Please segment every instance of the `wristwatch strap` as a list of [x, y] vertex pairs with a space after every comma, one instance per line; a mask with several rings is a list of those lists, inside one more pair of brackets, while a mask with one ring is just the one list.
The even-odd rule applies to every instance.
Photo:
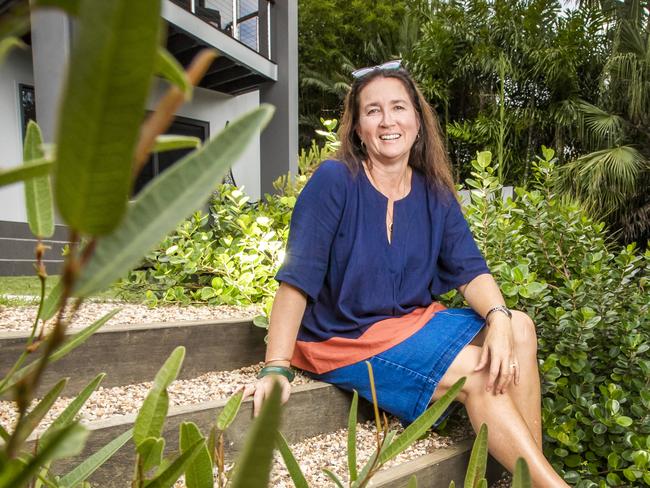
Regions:
[[506, 306], [502, 305], [499, 305], [492, 308], [486, 313], [485, 318], [486, 324], [488, 321], [488, 319], [491, 314], [495, 312], [499, 312], [503, 313], [508, 316], [508, 318], [512, 319], [512, 313]]

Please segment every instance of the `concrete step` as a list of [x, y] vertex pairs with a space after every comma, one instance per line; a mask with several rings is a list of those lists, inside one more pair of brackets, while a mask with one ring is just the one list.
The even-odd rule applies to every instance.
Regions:
[[[266, 331], [253, 325], [251, 320], [225, 320], [219, 321], [177, 322], [170, 323], [105, 326], [89, 338], [87, 342], [61, 360], [48, 366], [39, 392], [43, 393], [63, 377], [69, 377], [70, 381], [66, 387], [66, 395], [73, 395], [80, 391], [91, 379], [101, 372], [108, 373], [102, 385], [106, 387], [127, 385], [152, 380], [160, 367], [175, 347], [182, 345], [186, 347], [186, 355], [179, 378], [192, 378], [211, 371], [221, 371], [237, 369], [263, 360], [265, 348], [264, 339]], [[29, 334], [25, 332], [0, 332], [0, 375], [5, 374], [23, 350]], [[75, 334], [71, 330], [68, 335]]]
[[[337, 430], [346, 426], [352, 396], [328, 384], [317, 382], [295, 387], [283, 413], [282, 431], [289, 442], [293, 443], [320, 434]], [[178, 448], [179, 425], [183, 422], [191, 421], [196, 423], [205, 436], [228, 400], [207, 403], [170, 409], [163, 432], [166, 442], [166, 453], [172, 453]], [[65, 473], [110, 441], [133, 426], [136, 414], [93, 422], [88, 425], [91, 432], [83, 452], [80, 456], [55, 463], [56, 472]], [[109, 488], [126, 487], [131, 477], [135, 459], [133, 442], [129, 442], [93, 475], [91, 481], [98, 486]], [[248, 399], [243, 404], [237, 417], [226, 433], [225, 438], [226, 457], [232, 459], [242, 449], [244, 440], [252, 421], [252, 400]], [[371, 405], [364, 401], [359, 401], [359, 421], [369, 420], [372, 415]]]

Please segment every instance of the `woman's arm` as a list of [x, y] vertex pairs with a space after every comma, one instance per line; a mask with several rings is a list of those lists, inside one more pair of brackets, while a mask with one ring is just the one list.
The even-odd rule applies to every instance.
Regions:
[[[479, 370], [490, 364], [490, 374], [486, 387], [487, 391], [493, 390], [497, 393], [504, 393], [509, 384], [514, 380], [515, 384], [519, 384], [519, 368], [511, 366], [517, 364], [511, 321], [507, 315], [498, 311], [491, 313], [487, 321], [487, 333], [484, 341], [480, 360], [475, 370]], [[472, 309], [483, 317], [494, 307], [506, 304], [494, 278], [489, 274], [481, 274], [465, 285], [461, 285], [458, 289]]]
[[[276, 293], [271, 312], [265, 363], [280, 366], [289, 366], [293, 352], [298, 331], [306, 306], [306, 296], [298, 289], [282, 281]], [[264, 399], [270, 395], [274, 381], [278, 381], [282, 388], [282, 401], [286, 403], [290, 394], [290, 383], [283, 375], [270, 375], [262, 378], [245, 390], [245, 397], [253, 393], [254, 415], [258, 414]]]

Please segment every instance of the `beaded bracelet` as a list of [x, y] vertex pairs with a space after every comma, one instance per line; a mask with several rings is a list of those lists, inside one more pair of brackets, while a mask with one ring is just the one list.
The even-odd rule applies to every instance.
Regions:
[[280, 366], [264, 366], [256, 377], [259, 379], [272, 374], [278, 374], [283, 376], [287, 378], [289, 382], [292, 382], [295, 377], [295, 374], [291, 368]]

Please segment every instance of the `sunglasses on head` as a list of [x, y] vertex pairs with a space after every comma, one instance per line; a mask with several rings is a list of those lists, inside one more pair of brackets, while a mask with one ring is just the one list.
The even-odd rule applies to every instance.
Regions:
[[400, 69], [402, 64], [402, 60], [393, 60], [382, 64], [370, 67], [366, 67], [355, 70], [351, 74], [353, 78], [358, 79], [363, 77], [372, 72], [376, 70], [396, 70]]

